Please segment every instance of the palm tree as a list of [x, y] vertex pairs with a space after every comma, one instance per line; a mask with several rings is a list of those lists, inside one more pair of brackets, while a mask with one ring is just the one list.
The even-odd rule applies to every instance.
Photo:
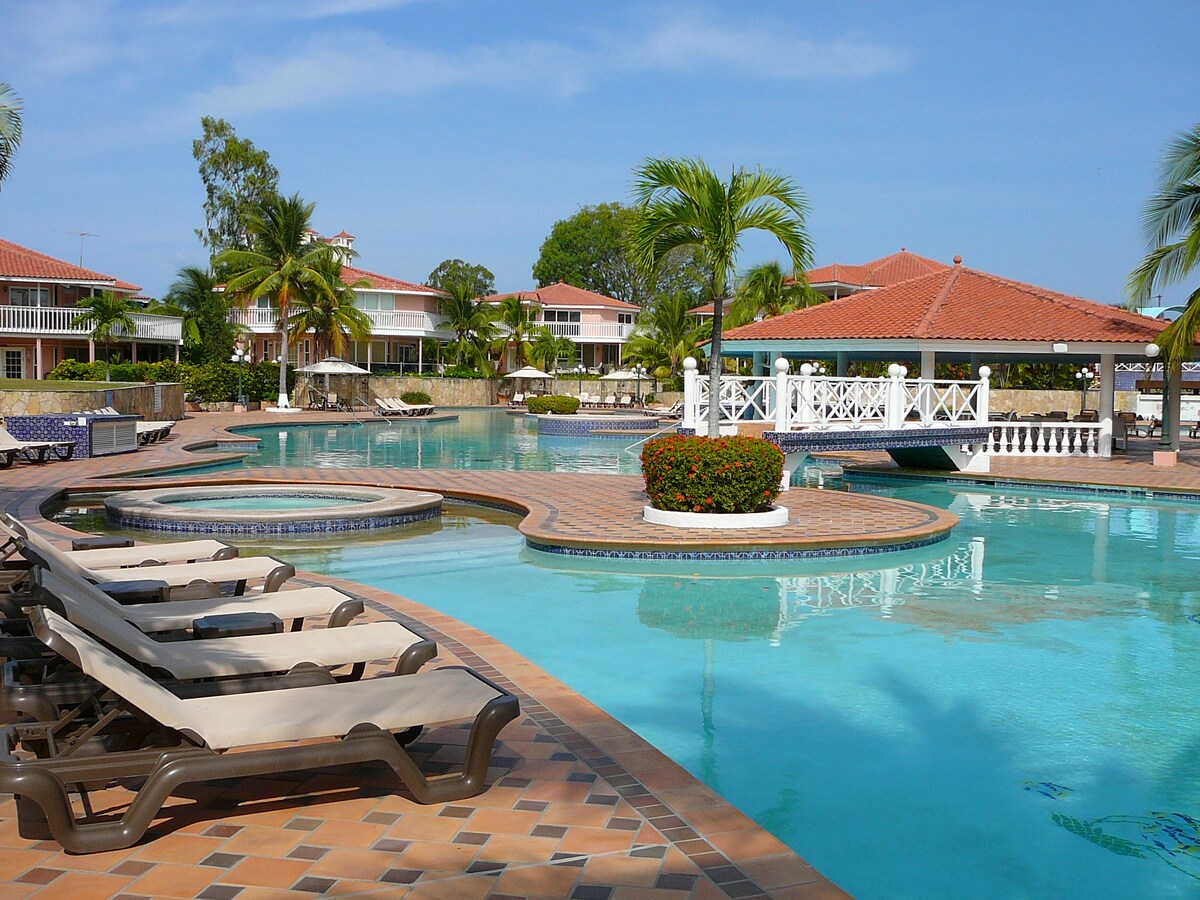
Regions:
[[[1149, 251], [1128, 279], [1128, 290], [1132, 303], [1152, 293], [1155, 288], [1183, 281], [1200, 266], [1200, 123], [1171, 140], [1160, 166], [1158, 191], [1147, 203], [1141, 218]], [[1156, 342], [1162, 349], [1165, 364], [1175, 369], [1191, 359], [1200, 321], [1200, 287], [1189, 295], [1184, 313], [1162, 332]]]
[[[649, 158], [635, 170], [634, 194], [640, 209], [630, 234], [630, 253], [643, 272], [652, 272], [672, 250], [683, 246], [697, 249], [709, 272], [708, 299], [714, 301], [709, 364], [710, 396], [719, 396], [721, 367], [720, 356], [723, 311], [722, 302], [744, 231], [758, 229], [774, 235], [787, 250], [794, 272], [811, 267], [812, 249], [803, 221], [808, 207], [800, 189], [788, 178], [758, 168], [748, 171], [740, 167], [733, 170], [725, 183], [700, 159]], [[720, 406], [714, 402], [709, 404], [709, 437], [719, 436]]]
[[531, 333], [540, 326], [536, 319], [536, 309], [540, 308], [537, 304], [525, 305], [522, 295], [518, 293], [504, 298], [498, 306], [498, 323], [508, 331], [507, 335], [502, 338], [502, 349], [506, 360], [508, 347], [515, 347], [515, 358], [516, 368], [520, 368], [525, 364], [530, 348]]
[[289, 336], [293, 343], [309, 330], [314, 331], [317, 357], [344, 356], [347, 341], [367, 341], [371, 338], [372, 322], [365, 312], [355, 306], [355, 288], [370, 287], [370, 282], [364, 278], [349, 284], [343, 279], [343, 259], [341, 254], [334, 254], [319, 262], [316, 267], [329, 287], [329, 292], [307, 285], [293, 298], [292, 309], [287, 320]]
[[261, 297], [268, 297], [275, 305], [280, 332], [281, 353], [279, 375], [278, 408], [289, 408], [286, 373], [288, 352], [290, 347], [288, 321], [291, 300], [307, 290], [332, 296], [333, 290], [322, 271], [325, 261], [336, 253], [331, 245], [312, 239], [310, 225], [315, 204], [304, 202], [297, 193], [288, 198], [275, 194], [266, 200], [260, 209], [249, 216], [247, 226], [251, 242], [250, 250], [230, 249], [222, 252], [214, 260], [214, 266], [220, 273], [229, 272], [226, 289], [239, 302], [247, 304]]
[[659, 298], [652, 307], [642, 312], [635, 328], [623, 351], [624, 358], [630, 362], [645, 366], [657, 379], [678, 376], [684, 359], [689, 356], [703, 356], [698, 346], [705, 336], [707, 326], [699, 317], [692, 314], [690, 306], [694, 301], [693, 295], [682, 290]]
[[824, 302], [829, 298], [810, 287], [802, 275], [789, 276], [776, 260], [756, 265], [745, 272], [734, 294], [734, 298], [724, 322], [723, 330], [750, 323], [760, 318], [769, 318]]
[[531, 333], [533, 338], [529, 351], [529, 357], [535, 364], [539, 364], [543, 371], [552, 374], [559, 358], [564, 357], [574, 357], [575, 345], [569, 338], [556, 336], [551, 329], [545, 326], [540, 326]]
[[111, 381], [110, 356], [110, 346], [112, 339], [119, 331], [125, 336], [133, 337], [136, 333], [136, 325], [131, 314], [137, 309], [128, 296], [117, 295], [110, 291], [104, 292], [86, 299], [76, 305], [83, 310], [71, 320], [70, 327], [85, 327], [90, 329], [89, 336], [91, 340], [102, 342], [105, 350], [105, 381]]
[[9, 84], [0, 82], [0, 184], [11, 174], [12, 160], [22, 140], [22, 105]]
[[494, 371], [489, 358], [489, 349], [498, 336], [495, 308], [476, 299], [470, 285], [465, 282], [454, 282], [446, 287], [446, 296], [440, 301], [440, 313], [445, 318], [444, 326], [456, 335], [446, 348], [455, 364], [471, 366], [486, 374], [490, 374]]
[[228, 320], [232, 304], [229, 293], [218, 290], [218, 280], [211, 270], [197, 266], [186, 266], [179, 269], [175, 280], [162, 300], [153, 302], [146, 307], [146, 312], [182, 318], [182, 340], [191, 362], [199, 363], [211, 358], [224, 359], [229, 355], [239, 328]]

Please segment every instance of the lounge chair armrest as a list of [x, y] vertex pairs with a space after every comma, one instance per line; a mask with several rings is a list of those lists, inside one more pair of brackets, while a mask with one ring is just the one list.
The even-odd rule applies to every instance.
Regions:
[[395, 675], [410, 675], [416, 673], [425, 664], [433, 659], [437, 654], [437, 646], [435, 641], [427, 639], [418, 642], [405, 649], [398, 659], [395, 669]]
[[72, 551], [99, 549], [115, 549], [126, 548], [134, 546], [134, 541], [129, 538], [114, 536], [89, 536], [87, 537], [73, 539], [71, 547]]
[[159, 602], [164, 602], [170, 599], [170, 585], [163, 580], [145, 579], [111, 581], [98, 585], [101, 589], [119, 603], [126, 605]]
[[296, 570], [294, 566], [290, 564], [284, 563], [274, 568], [266, 577], [262, 591], [264, 593], [273, 593], [279, 591], [283, 584], [295, 576]]

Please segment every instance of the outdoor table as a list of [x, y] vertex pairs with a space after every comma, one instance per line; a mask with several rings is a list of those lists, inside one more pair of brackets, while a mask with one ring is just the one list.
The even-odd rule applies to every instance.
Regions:
[[193, 621], [193, 639], [208, 639], [282, 633], [284, 624], [279, 617], [271, 613], [254, 612], [256, 613], [235, 613], [202, 617]]

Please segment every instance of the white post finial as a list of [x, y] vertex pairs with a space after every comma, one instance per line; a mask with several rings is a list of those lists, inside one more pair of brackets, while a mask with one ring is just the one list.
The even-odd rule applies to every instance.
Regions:
[[775, 388], [775, 431], [780, 432], [790, 431], [790, 425], [792, 400], [789, 382], [789, 362], [783, 358], [776, 358], [774, 365], [776, 371]]
[[682, 427], [696, 430], [699, 419], [698, 413], [697, 362], [694, 358], [689, 356], [683, 361], [684, 377], [684, 413], [682, 423]]
[[991, 369], [987, 366], [981, 366], [978, 371], [979, 377], [979, 383], [977, 389], [976, 412], [976, 424], [986, 426], [989, 421], [990, 389], [990, 379]]

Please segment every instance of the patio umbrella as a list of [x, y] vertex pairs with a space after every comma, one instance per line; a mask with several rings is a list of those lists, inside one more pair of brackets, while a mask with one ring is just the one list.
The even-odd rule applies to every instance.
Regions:
[[334, 375], [369, 375], [369, 371], [335, 356], [331, 356], [298, 369], [296, 371], [311, 375], [323, 375], [326, 396], [329, 392], [329, 376]]
[[502, 376], [507, 379], [550, 380], [554, 377], [532, 366], [526, 366]]

